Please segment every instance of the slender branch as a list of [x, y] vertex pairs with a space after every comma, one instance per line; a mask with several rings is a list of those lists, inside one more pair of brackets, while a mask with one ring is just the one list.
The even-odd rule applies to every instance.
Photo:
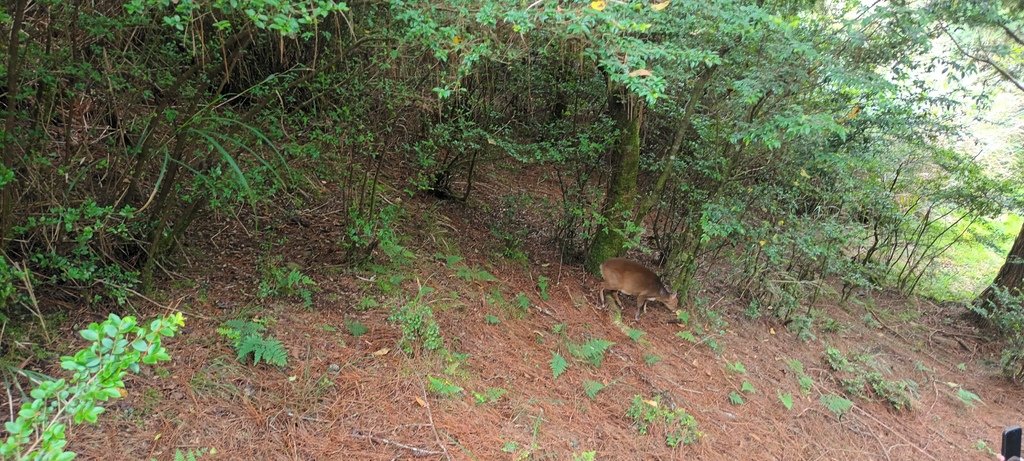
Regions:
[[350, 434], [352, 437], [371, 440], [371, 441], [400, 448], [411, 451], [415, 457], [421, 457], [443, 455], [444, 453], [439, 451], [429, 450], [412, 446], [369, 434], [365, 434], [358, 430], [353, 430]]
[[1018, 80], [1007, 71], [989, 58], [981, 55], [972, 54], [965, 50], [952, 34], [943, 27], [942, 29], [951, 40], [957, 49], [964, 55], [973, 60], [989, 65], [1007, 81], [1017, 87], [1020, 91], [1024, 92], [1024, 84]]
[[1000, 24], [1000, 26], [1003, 30], [1011, 39], [1019, 44], [1024, 45], [1024, 38], [1015, 31], [1005, 24]]

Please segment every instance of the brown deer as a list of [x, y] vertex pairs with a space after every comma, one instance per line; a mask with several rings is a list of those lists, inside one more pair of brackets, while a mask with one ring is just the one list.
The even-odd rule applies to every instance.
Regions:
[[678, 305], [678, 295], [669, 291], [656, 274], [642, 264], [623, 258], [614, 258], [604, 261], [600, 267], [603, 280], [600, 295], [603, 310], [606, 305], [606, 291], [612, 291], [619, 306], [623, 306], [619, 296], [619, 292], [637, 297], [637, 312], [634, 320], [639, 320], [641, 313], [646, 311], [646, 305], [648, 301], [655, 300], [662, 303], [671, 310], [675, 310]]

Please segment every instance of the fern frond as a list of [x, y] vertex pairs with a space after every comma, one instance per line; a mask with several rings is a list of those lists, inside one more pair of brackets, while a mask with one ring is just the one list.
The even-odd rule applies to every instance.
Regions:
[[268, 364], [283, 367], [287, 365], [287, 351], [281, 342], [272, 338], [268, 339], [257, 335], [243, 337], [238, 346], [238, 359], [243, 362], [251, 353], [253, 357], [253, 364], [257, 365], [262, 361]]
[[237, 319], [227, 320], [222, 326], [238, 331], [240, 337], [252, 336], [263, 332], [267, 328], [263, 325], [249, 320]]
[[273, 339], [263, 339], [263, 348], [258, 350], [254, 351], [254, 364], [258, 364], [261, 359], [266, 363], [282, 368], [287, 365], [287, 351], [279, 340]]

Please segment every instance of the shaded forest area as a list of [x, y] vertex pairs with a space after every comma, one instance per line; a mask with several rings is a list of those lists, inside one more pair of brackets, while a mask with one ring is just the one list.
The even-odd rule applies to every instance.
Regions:
[[[708, 1], [469, 1], [197, 0], [7, 0], [0, 12], [4, 40], [0, 190], [0, 372], [7, 387], [4, 459], [70, 459], [77, 443], [95, 455], [116, 438], [127, 459], [218, 456], [212, 437], [162, 447], [143, 423], [133, 443], [109, 434], [145, 401], [171, 427], [181, 422], [164, 413], [187, 394], [196, 408], [244, 402], [266, 393], [287, 402], [309, 397], [309, 422], [348, 414], [325, 403], [344, 377], [361, 384], [348, 399], [406, 416], [426, 408], [430, 431], [415, 434], [435, 448], [418, 448], [361, 428], [330, 434], [247, 435], [281, 445], [281, 459], [323, 459], [357, 452], [359, 442], [384, 449], [361, 457], [420, 456], [442, 459], [627, 459], [655, 449], [660, 456], [725, 456], [729, 433], [714, 430], [713, 402], [733, 411], [762, 394], [761, 418], [781, 424], [802, 398], [828, 424], [853, 414], [878, 430], [931, 402], [972, 408], [986, 399], [954, 380], [971, 380], [1012, 402], [1024, 371], [1024, 228], [998, 230], [1024, 211], [1024, 159], [1019, 129], [994, 152], [976, 148], [976, 124], [997, 101], [1019, 101], [1024, 93], [1024, 9], [1017, 2]], [[681, 300], [676, 313], [654, 306], [635, 324], [594, 309], [601, 262], [624, 254], [655, 269]], [[580, 401], [598, 401], [603, 388], [617, 402], [592, 409], [598, 429], [577, 426], [574, 411], [546, 406], [531, 423], [532, 439], [502, 444], [469, 430], [466, 420], [501, 428], [502, 420], [486, 407], [518, 394], [557, 400], [569, 379]], [[916, 419], [906, 434], [859, 452], [828, 452], [865, 443], [839, 433], [838, 447], [804, 446], [799, 457], [889, 458], [893, 447], [964, 457], [964, 445], [930, 449], [928, 423]], [[935, 274], [977, 247], [1006, 259], [966, 304]], [[726, 371], [703, 382], [723, 395], [692, 391], [690, 406], [670, 393], [697, 386], [680, 377], [684, 365], [701, 375], [719, 361]], [[766, 449], [775, 456], [816, 436], [815, 422], [802, 421], [792, 437]], [[471, 389], [497, 367], [524, 373], [510, 385]], [[304, 382], [313, 369], [322, 374], [301, 397], [259, 382]], [[223, 443], [219, 457], [250, 460], [257, 445]], [[362, 387], [387, 389], [388, 382], [413, 395], [402, 406]], [[757, 339], [778, 338], [772, 363], [736, 331]], [[957, 406], [942, 406], [949, 423], [978, 417]], [[341, 329], [348, 340], [316, 346], [331, 357], [312, 356], [311, 347]], [[646, 446], [622, 434], [645, 435], [652, 425], [661, 439]], [[1011, 115], [998, 123], [1018, 128], [1022, 104], [1011, 104]], [[544, 418], [555, 420], [560, 436], [539, 435]], [[207, 413], [222, 437], [238, 429]], [[667, 369], [649, 377], [633, 367], [660, 363]], [[520, 348], [535, 361], [529, 366], [508, 361]], [[941, 354], [928, 354], [937, 336], [946, 338]], [[456, 406], [460, 397], [485, 407], [479, 411]], [[561, 375], [580, 369], [593, 370], [592, 379]], [[508, 421], [536, 410], [523, 402]], [[904, 357], [885, 366], [877, 354]], [[158, 392], [161, 376], [178, 384]], [[923, 375], [897, 380], [894, 370]], [[867, 343], [887, 352], [858, 350]]]

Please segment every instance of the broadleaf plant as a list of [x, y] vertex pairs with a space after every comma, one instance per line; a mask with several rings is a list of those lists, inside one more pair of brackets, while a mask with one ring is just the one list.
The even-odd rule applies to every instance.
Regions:
[[79, 334], [92, 344], [72, 355], [61, 357], [61, 368], [74, 373], [68, 378], [40, 380], [30, 394], [32, 400], [23, 404], [16, 419], [5, 424], [8, 436], [0, 447], [0, 456], [4, 459], [21, 459], [66, 461], [74, 458], [77, 454], [66, 450], [66, 431], [69, 424], [94, 423], [105, 410], [101, 403], [122, 397], [125, 386], [123, 379], [128, 372], [138, 373], [142, 364], [152, 365], [170, 360], [170, 356], [162, 344], [163, 337], [173, 337], [184, 324], [184, 317], [178, 313], [155, 319], [147, 324], [138, 324], [133, 316], [120, 317], [112, 312], [104, 322], [91, 324]]

